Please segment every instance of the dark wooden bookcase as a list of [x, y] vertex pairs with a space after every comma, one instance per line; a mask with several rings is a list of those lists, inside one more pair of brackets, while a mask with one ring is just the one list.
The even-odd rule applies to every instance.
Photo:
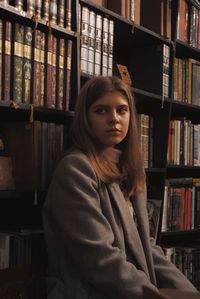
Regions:
[[[33, 299], [46, 298], [45, 282], [46, 254], [45, 244], [42, 229], [42, 219], [41, 212], [43, 204], [45, 198], [46, 190], [34, 189], [27, 190], [26, 185], [19, 190], [16, 188], [12, 190], [0, 190], [0, 219], [0, 231], [2, 232], [15, 234], [27, 231], [32, 234], [31, 240], [29, 245], [32, 249], [31, 254], [33, 255], [29, 261], [23, 265], [23, 262], [9, 268], [4, 269], [0, 269], [0, 298], [28, 298]], [[72, 1], [72, 6], [71, 29], [67, 29], [56, 25], [52, 25], [41, 19], [36, 19], [25, 12], [17, 10], [14, 6], [0, 3], [0, 8], [1, 20], [5, 21], [9, 21], [13, 24], [18, 23], [31, 28], [34, 36], [36, 28], [44, 33], [47, 39], [48, 34], [54, 35], [58, 40], [63, 39], [67, 41], [72, 41], [71, 73], [70, 94], [71, 94], [69, 109], [52, 109], [40, 106], [34, 106], [33, 92], [34, 87], [31, 81], [30, 102], [26, 103], [15, 103], [15, 99], [13, 96], [13, 89], [10, 90], [10, 99], [4, 97], [0, 99], [0, 128], [2, 140], [5, 138], [1, 129], [3, 123], [16, 124], [24, 123], [31, 124], [37, 122], [64, 126], [63, 133], [63, 147], [67, 147], [67, 130], [73, 118], [73, 111], [77, 94], [80, 87], [79, 64], [79, 46], [80, 40], [77, 33], [78, 19], [78, 1]], [[19, 141], [13, 133], [13, 142], [24, 147], [23, 135]], [[11, 55], [11, 86], [13, 86], [13, 70], [14, 66], [13, 61], [13, 55]], [[7, 156], [8, 154], [5, 143], [5, 148], [0, 151], [0, 156]], [[28, 165], [28, 157], [25, 157], [21, 164]], [[48, 86], [44, 85], [45, 90], [44, 93], [46, 98]], [[31, 62], [33, 66], [33, 49], [34, 45], [32, 45], [32, 53]], [[42, 163], [37, 171], [41, 172]], [[20, 174], [23, 178], [23, 169]], [[14, 38], [14, 32], [12, 32], [12, 38]], [[33, 144], [39, 141], [34, 140]], [[5, 68], [5, 64], [0, 67]]]
[[[117, 14], [88, 0], [72, 0], [72, 29], [68, 30], [55, 25], [49, 26], [46, 22], [29, 17], [26, 13], [20, 13], [11, 6], [6, 6], [0, 3], [0, 12], [3, 20], [8, 20], [29, 26], [34, 30], [35, 27], [48, 34], [49, 30], [58, 38], [73, 41], [72, 56], [71, 89], [70, 105], [68, 110], [51, 109], [44, 107], [34, 107], [33, 98], [29, 104], [21, 104], [15, 105], [14, 101], [0, 101], [0, 130], [2, 122], [21, 122], [38, 121], [65, 125], [63, 140], [65, 149], [68, 145], [67, 133], [71, 123], [77, 95], [80, 88], [91, 76], [80, 71], [80, 49], [81, 43], [79, 6], [84, 6], [98, 14], [114, 22], [113, 67], [116, 63], [124, 65], [128, 68], [132, 81], [132, 91], [134, 95], [138, 114], [146, 114], [153, 118], [152, 148], [153, 147], [151, 166], [146, 168], [148, 198], [161, 200], [163, 203], [166, 179], [186, 177], [200, 177], [200, 166], [168, 165], [167, 158], [169, 126], [170, 120], [180, 117], [186, 117], [190, 119], [196, 124], [200, 124], [200, 106], [183, 103], [174, 100], [173, 67], [175, 57], [182, 58], [192, 58], [200, 61], [200, 50], [190, 46], [177, 38], [176, 30], [179, 1], [171, 0], [172, 14], [172, 39], [166, 38], [160, 34], [159, 20], [161, 16], [156, 20], [155, 25], [159, 29], [155, 32], [151, 30], [155, 26], [148, 20], [143, 20], [143, 25], [137, 25]], [[14, 230], [26, 227], [30, 229], [42, 229], [41, 210], [45, 198], [46, 190], [34, 192], [30, 190], [15, 190], [7, 191], [3, 189], [0, 193], [0, 230]], [[2, 293], [5, 298], [18, 298], [19, 294], [24, 298], [45, 298], [44, 276], [45, 266], [45, 250], [43, 246], [40, 254], [43, 261], [39, 267], [26, 266], [0, 270], [0, 298]], [[162, 213], [161, 213], [158, 238], [157, 242], [164, 247], [179, 246], [199, 246], [200, 230], [196, 229], [192, 231], [161, 232]], [[169, 46], [170, 56], [168, 70], [169, 79], [168, 84], [169, 92], [167, 97], [163, 95], [163, 45]], [[142, 0], [141, 9], [146, 1]], [[144, 27], [145, 24], [149, 24], [150, 28]], [[188, 0], [190, 4], [196, 1]], [[151, 18], [157, 18], [156, 14]]]

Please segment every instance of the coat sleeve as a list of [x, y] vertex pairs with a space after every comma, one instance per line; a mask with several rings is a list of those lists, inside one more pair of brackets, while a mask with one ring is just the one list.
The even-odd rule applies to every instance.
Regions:
[[197, 290], [192, 284], [185, 276], [174, 264], [167, 260], [163, 252], [163, 250], [152, 242], [152, 248], [153, 258], [156, 276], [158, 287], [160, 289], [164, 288], [177, 289], [194, 292], [198, 292]]
[[142, 299], [142, 286], [146, 285], [155, 290], [157, 290], [151, 283], [146, 275], [143, 271], [137, 269], [133, 264], [128, 261], [124, 252], [114, 245], [114, 236], [108, 221], [104, 216], [101, 210], [98, 188], [98, 181], [96, 176], [90, 165], [86, 159], [71, 156], [65, 158], [58, 166], [48, 193], [44, 208], [44, 218], [46, 225], [46, 232], [48, 235], [48, 225], [54, 231], [65, 251], [66, 255], [70, 255], [79, 271], [84, 279], [107, 298], [114, 299]]

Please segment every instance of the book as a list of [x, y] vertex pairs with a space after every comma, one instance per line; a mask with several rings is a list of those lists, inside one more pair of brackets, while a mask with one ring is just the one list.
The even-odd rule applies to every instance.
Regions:
[[99, 75], [101, 74], [101, 61], [102, 43], [102, 16], [98, 14], [96, 14], [96, 19], [95, 34], [95, 38], [94, 43], [95, 41], [94, 54], [94, 75], [98, 76]]
[[147, 207], [149, 223], [150, 231], [150, 237], [151, 237], [156, 240], [157, 239], [159, 226], [161, 210], [162, 202], [162, 200], [154, 199], [147, 199]]
[[179, 1], [178, 14], [177, 26], [176, 30], [177, 30], [176, 34], [176, 38], [186, 43], [188, 43], [188, 4], [186, 0], [181, 0]]
[[108, 76], [112, 76], [113, 74], [113, 54], [114, 38], [114, 22], [113, 20], [109, 20], [108, 29]]
[[108, 54], [109, 36], [109, 21], [107, 17], [103, 17], [103, 21], [102, 38], [102, 70], [101, 72], [103, 76], [107, 76], [108, 74]]
[[28, 15], [32, 16], [30, 17], [34, 16], [35, 12], [35, 1], [33, 0], [27, 0], [26, 6], [27, 4], [26, 12], [27, 10]]
[[43, 1], [42, 12], [42, 19], [47, 22], [49, 21], [50, 8], [50, 4], [49, 0], [45, 0]]
[[47, 39], [48, 37], [47, 47], [48, 45], [47, 54], [47, 64], [46, 69], [47, 67], [46, 80], [47, 84], [46, 85], [46, 107], [49, 108], [55, 108], [55, 105], [54, 100], [52, 96], [52, 92], [53, 88], [52, 84], [53, 84], [52, 76], [53, 72], [53, 37], [52, 33], [49, 33]]
[[32, 59], [32, 28], [27, 26], [25, 26], [24, 33], [24, 41], [23, 60], [23, 84], [22, 82], [23, 90], [23, 102], [28, 103], [30, 103], [31, 84], [32, 68], [31, 57]]
[[63, 109], [64, 99], [64, 66], [65, 48], [65, 41], [64, 39], [60, 39], [59, 42], [59, 59], [57, 71], [58, 71], [58, 80], [57, 97], [57, 106], [56, 104], [57, 109], [61, 110]]
[[[57, 84], [56, 75], [57, 59], [57, 37], [53, 36], [52, 39], [52, 83], [51, 87], [52, 87], [51, 94], [52, 100], [51, 98], [52, 105], [51, 103], [51, 108], [55, 108], [56, 106], [56, 82]], [[48, 82], [47, 80], [47, 84], [48, 86]]]
[[15, 22], [15, 31], [14, 50], [14, 70], [13, 89], [13, 100], [18, 103], [22, 103], [23, 99], [23, 67], [24, 47], [24, 25], [19, 24]]
[[95, 21], [96, 17], [95, 13], [91, 10], [89, 12], [89, 16], [88, 39], [88, 60], [87, 73], [91, 75], [95, 74], [94, 73], [94, 65], [95, 59], [94, 61], [95, 53]]
[[65, 46], [65, 57], [66, 64], [64, 78], [64, 86], [66, 87], [64, 95], [64, 106], [63, 106], [65, 110], [69, 110], [71, 107], [71, 79], [72, 73], [71, 75], [72, 69], [72, 51], [73, 43], [70, 39], [66, 41]]
[[88, 64], [89, 38], [89, 10], [87, 7], [83, 6], [81, 8], [81, 51], [80, 55], [81, 59], [80, 67], [82, 72], [87, 73], [88, 71]]
[[40, 48], [42, 44], [41, 43], [41, 36], [42, 34], [40, 30], [36, 29], [35, 31], [34, 38], [34, 52], [33, 71], [33, 75], [34, 73], [33, 82], [33, 105], [36, 106], [40, 106], [41, 104], [41, 96], [40, 98], [41, 92], [41, 78], [40, 59]]
[[65, 28], [69, 29], [70, 30], [71, 30], [72, 20], [72, 0], [65, 0]]
[[46, 53], [45, 52], [46, 40], [46, 36], [44, 32], [40, 31], [40, 37], [39, 54], [40, 72], [39, 77], [40, 75], [40, 104], [43, 108], [45, 105], [45, 80], [46, 76], [45, 61], [45, 57]]
[[49, 13], [50, 23], [53, 24], [57, 24], [57, 0], [51, 0], [50, 3], [50, 15]]
[[6, 20], [7, 21], [3, 22], [3, 41], [4, 39], [3, 51], [2, 72], [2, 80], [3, 78], [2, 86], [5, 88], [2, 88], [2, 99], [5, 101], [10, 101], [11, 97], [11, 41], [12, 27], [11, 22]]
[[42, 13], [42, 0], [35, 0], [35, 15], [36, 19], [41, 19]]
[[58, 3], [58, 24], [60, 27], [64, 27], [65, 25], [65, 0], [59, 0]]

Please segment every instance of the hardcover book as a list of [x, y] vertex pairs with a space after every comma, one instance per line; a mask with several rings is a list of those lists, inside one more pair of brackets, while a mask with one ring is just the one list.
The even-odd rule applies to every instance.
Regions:
[[13, 89], [13, 100], [18, 103], [21, 103], [23, 99], [23, 66], [24, 46], [24, 25], [23, 25], [16, 23], [15, 26], [15, 32], [14, 51], [14, 70]]
[[2, 97], [4, 101], [9, 101], [11, 98], [11, 40], [12, 26], [10, 21], [5, 21], [3, 24], [4, 36], [3, 34], [4, 39], [4, 43], [3, 48], [4, 49], [3, 56], [3, 71], [2, 76], [3, 82]]
[[33, 69], [34, 75], [33, 82], [34, 80], [33, 87], [33, 102], [34, 106], [40, 106], [41, 104], [40, 100], [42, 99], [40, 98], [41, 92], [41, 81], [40, 62], [40, 52], [41, 40], [41, 36], [42, 32], [37, 29], [36, 29], [34, 37], [35, 41], [34, 42], [34, 56]]
[[30, 27], [25, 26], [24, 39], [24, 46], [23, 65], [23, 102], [28, 103], [30, 103], [31, 82], [32, 68], [31, 57], [32, 59], [32, 28]]

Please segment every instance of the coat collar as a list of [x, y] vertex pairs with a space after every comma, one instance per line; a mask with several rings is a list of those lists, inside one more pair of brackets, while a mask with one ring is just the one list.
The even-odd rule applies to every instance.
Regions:
[[[123, 227], [124, 233], [125, 238], [131, 252], [133, 253], [134, 259], [140, 268], [149, 276], [149, 273], [146, 261], [145, 253], [144, 252], [142, 243], [135, 223], [132, 218], [130, 212], [126, 203], [123, 195], [120, 189], [118, 184], [113, 184], [108, 186], [108, 191], [111, 197], [111, 198], [115, 204], [121, 219]], [[138, 207], [136, 209], [137, 210], [140, 208]], [[136, 210], [136, 215], [138, 214]], [[135, 205], [134, 204], [134, 209], [135, 209]], [[139, 222], [141, 221], [138, 218]]]

